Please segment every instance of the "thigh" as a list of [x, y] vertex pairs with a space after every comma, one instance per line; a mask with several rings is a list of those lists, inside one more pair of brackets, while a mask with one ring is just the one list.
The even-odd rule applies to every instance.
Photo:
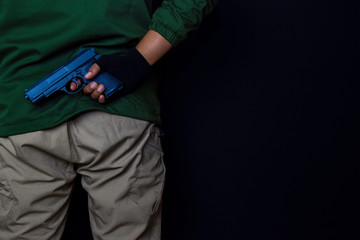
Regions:
[[104, 240], [117, 239], [132, 240], [139, 239], [160, 240], [161, 200], [164, 182], [165, 170], [163, 162], [163, 155], [159, 135], [159, 129], [152, 123], [125, 117], [103, 113], [92, 113], [74, 121], [74, 144], [77, 148], [80, 164], [77, 172], [82, 175], [82, 183], [89, 195], [89, 204], [90, 220], [94, 238]]
[[16, 239], [60, 239], [64, 225], [72, 183], [75, 175], [72, 164], [64, 160], [67, 156], [69, 151], [62, 149], [57, 149], [65, 146], [61, 144], [65, 137], [53, 130], [42, 131], [0, 138], [0, 239], [5, 239], [9, 240]]

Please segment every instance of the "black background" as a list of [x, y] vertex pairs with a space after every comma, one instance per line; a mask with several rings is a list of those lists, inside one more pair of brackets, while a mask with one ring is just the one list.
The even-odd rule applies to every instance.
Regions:
[[[327, 239], [352, 240], [359, 239], [359, 183], [358, 176], [360, 152], [359, 49], [359, 5], [354, 1], [323, 1], [277, 0], [273, 1], [257, 0], [248, 1], [222, 0], [215, 11], [205, 19], [200, 29], [190, 34], [187, 40], [173, 50], [163, 59], [164, 77], [160, 90], [164, 135], [163, 142], [167, 175], [163, 207], [163, 240], [320, 240]], [[88, 224], [85, 195], [77, 183], [63, 239], [91, 239]]]

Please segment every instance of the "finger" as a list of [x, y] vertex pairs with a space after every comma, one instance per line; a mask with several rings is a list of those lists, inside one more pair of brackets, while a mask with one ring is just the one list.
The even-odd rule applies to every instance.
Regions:
[[84, 77], [87, 79], [91, 79], [95, 77], [100, 71], [100, 68], [95, 62], [90, 68], [88, 72]]
[[93, 93], [93, 92], [98, 86], [97, 82], [94, 81], [86, 85], [83, 89], [83, 90], [85, 94], [89, 94]]
[[92, 92], [91, 97], [91, 98], [96, 99], [98, 99], [100, 95], [104, 92], [105, 88], [106, 87], [102, 84], [101, 84]]
[[71, 91], [75, 91], [78, 87], [79, 86], [81, 85], [81, 80], [80, 79], [76, 79], [76, 80], [78, 84], [77, 86], [75, 82], [71, 82], [70, 85], [70, 89]]
[[102, 94], [101, 94], [98, 99], [98, 102], [101, 103], [105, 103], [105, 96]]

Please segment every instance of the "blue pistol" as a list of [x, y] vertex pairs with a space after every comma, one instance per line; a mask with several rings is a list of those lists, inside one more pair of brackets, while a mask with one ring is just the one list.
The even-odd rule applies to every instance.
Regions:
[[[92, 81], [96, 81], [99, 84], [103, 84], [105, 88], [104, 94], [107, 99], [116, 92], [123, 88], [123, 83], [119, 80], [108, 73], [104, 72], [100, 72], [96, 77], [90, 80], [85, 79], [84, 77], [92, 65], [101, 55], [96, 54], [93, 48], [88, 50], [84, 49], [81, 49], [78, 54], [65, 64], [49, 75], [45, 77], [40, 81], [25, 90], [25, 98], [28, 99], [34, 103], [53, 94], [59, 90], [61, 90], [69, 94], [75, 94], [82, 90], [84, 86]], [[70, 90], [70, 85], [71, 81], [75, 83], [78, 88], [74, 91]], [[81, 80], [81, 84], [78, 83], [77, 79]]]

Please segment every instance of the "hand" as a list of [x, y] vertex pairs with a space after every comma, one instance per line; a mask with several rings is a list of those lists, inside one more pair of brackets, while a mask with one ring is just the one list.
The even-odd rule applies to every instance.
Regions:
[[[140, 83], [151, 70], [152, 69], [150, 65], [137, 49], [133, 48], [129, 50], [128, 54], [124, 56], [118, 55], [104, 55], [99, 58], [91, 67], [88, 72], [84, 77], [89, 80], [93, 79], [100, 71], [106, 71], [119, 80], [123, 83], [123, 88], [115, 95], [119, 96], [117, 97], [126, 95], [133, 91]], [[105, 103], [105, 97], [102, 93], [105, 91], [105, 86], [97, 83], [93, 81], [86, 85], [83, 90], [85, 94], [90, 94], [91, 98], [98, 101], [100, 103]], [[76, 89], [76, 83], [71, 83], [70, 87], [71, 91]]]
[[[104, 92], [105, 88], [106, 87], [102, 84], [98, 84], [97, 82], [93, 81], [92, 81], [84, 87], [83, 92], [86, 94], [90, 95], [91, 98], [98, 101], [100, 103], [105, 103], [105, 97], [102, 93]], [[88, 72], [84, 77], [88, 80], [90, 80], [94, 78], [100, 71], [100, 66], [99, 68], [98, 64], [94, 63], [91, 67]]]
[[[104, 92], [105, 88], [105, 86], [94, 81], [92, 81], [83, 88], [83, 92], [86, 94], [90, 95], [91, 98], [98, 101], [100, 103], [105, 103], [105, 97], [102, 93]], [[100, 68], [95, 62], [91, 67], [88, 72], [84, 77], [88, 80], [90, 80], [94, 78], [100, 71]], [[73, 81], [70, 85], [70, 89], [74, 92], [77, 88], [76, 84]], [[81, 85], [81, 81], [77, 79], [78, 85]]]

